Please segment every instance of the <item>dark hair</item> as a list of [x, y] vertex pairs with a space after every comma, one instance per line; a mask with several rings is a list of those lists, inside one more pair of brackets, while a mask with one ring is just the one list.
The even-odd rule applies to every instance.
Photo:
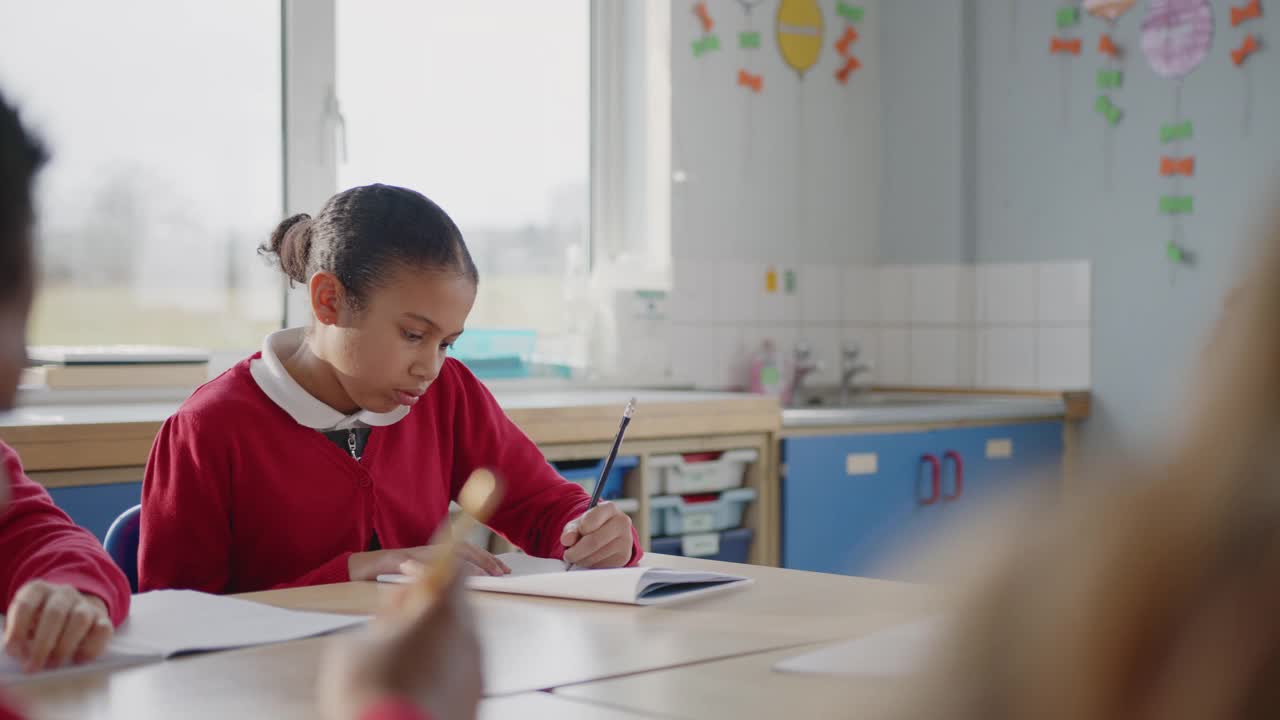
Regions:
[[398, 264], [417, 269], [455, 271], [478, 283], [478, 273], [457, 226], [439, 206], [422, 194], [402, 187], [375, 184], [348, 189], [332, 197], [315, 218], [302, 214], [291, 216], [279, 224], [268, 241], [259, 248], [260, 254], [274, 257], [291, 282], [305, 284], [314, 272], [326, 271], [335, 275], [343, 285], [355, 307], [360, 307], [370, 291], [385, 284]]
[[47, 160], [47, 155], [40, 142], [25, 130], [15, 109], [6, 102], [4, 96], [0, 93], [0, 299], [7, 300], [30, 283], [33, 264], [30, 232], [35, 217], [32, 196], [32, 182], [35, 174]]

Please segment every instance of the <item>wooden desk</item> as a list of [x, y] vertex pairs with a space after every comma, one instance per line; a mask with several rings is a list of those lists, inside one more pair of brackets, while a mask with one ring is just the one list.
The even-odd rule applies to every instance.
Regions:
[[[757, 582], [748, 588], [664, 608], [647, 608], [486, 593], [471, 594], [485, 652], [486, 696], [512, 695], [673, 668], [858, 635], [926, 613], [937, 600], [923, 587], [881, 581], [650, 555], [647, 564], [729, 571], [753, 577]], [[100, 672], [34, 683], [14, 689], [17, 696], [33, 703], [36, 711], [60, 718], [234, 717], [238, 719], [303, 717], [312, 712], [316, 668], [328, 637], [176, 660], [116, 673]], [[393, 587], [371, 583], [349, 583], [246, 595], [242, 597], [284, 607], [354, 613], [373, 613]]]
[[746, 656], [557, 689], [553, 693], [560, 697], [605, 703], [612, 707], [650, 713], [673, 719], [733, 718], [737, 720], [836, 717], [883, 717], [907, 688], [902, 680], [840, 677], [776, 673], [771, 668], [780, 660], [820, 647], [814, 645]]

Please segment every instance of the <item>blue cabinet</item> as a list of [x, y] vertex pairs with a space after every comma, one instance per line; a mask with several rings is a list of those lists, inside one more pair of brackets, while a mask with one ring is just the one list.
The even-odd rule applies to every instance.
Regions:
[[913, 546], [929, 543], [933, 534], [959, 515], [989, 506], [991, 501], [1034, 482], [1057, 482], [1063, 449], [1061, 421], [898, 433], [784, 438], [781, 450], [786, 473], [782, 480], [782, 561], [787, 568], [858, 575], [892, 577], [887, 563]]
[[141, 482], [132, 482], [76, 487], [51, 488], [50, 494], [55, 503], [79, 525], [89, 530], [101, 541], [105, 538], [106, 533], [112, 523], [121, 513], [140, 502], [141, 490]]
[[929, 436], [928, 432], [903, 434], [828, 436], [790, 438], [783, 441], [783, 459], [787, 469], [783, 484], [783, 565], [793, 569], [852, 574], [869, 574], [892, 553], [906, 546], [912, 538], [927, 534], [930, 522], [938, 520], [936, 513], [926, 512], [941, 502], [934, 480], [941, 470], [923, 457]]

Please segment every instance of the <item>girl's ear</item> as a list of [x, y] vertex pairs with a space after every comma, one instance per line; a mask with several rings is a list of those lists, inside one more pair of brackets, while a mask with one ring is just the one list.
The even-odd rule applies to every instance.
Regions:
[[313, 275], [308, 284], [312, 310], [317, 321], [325, 325], [334, 325], [338, 323], [344, 300], [344, 288], [335, 275], [326, 271], [320, 271]]

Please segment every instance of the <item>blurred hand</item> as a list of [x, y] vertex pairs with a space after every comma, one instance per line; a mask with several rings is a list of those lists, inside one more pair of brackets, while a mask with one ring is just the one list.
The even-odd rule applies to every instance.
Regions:
[[[349, 576], [351, 581], [373, 581], [378, 575], [399, 573], [401, 565], [407, 561], [412, 561], [429, 566], [440, 552], [448, 552], [436, 544], [418, 547], [375, 551], [352, 554], [349, 559]], [[467, 543], [455, 543], [461, 573], [496, 576], [510, 573], [510, 568], [493, 554]]]
[[4, 640], [6, 653], [22, 662], [26, 672], [57, 668], [73, 663], [87, 662], [100, 656], [115, 632], [104, 602], [95, 596], [83, 594], [73, 587], [36, 580], [27, 583], [18, 590], [6, 612]]

